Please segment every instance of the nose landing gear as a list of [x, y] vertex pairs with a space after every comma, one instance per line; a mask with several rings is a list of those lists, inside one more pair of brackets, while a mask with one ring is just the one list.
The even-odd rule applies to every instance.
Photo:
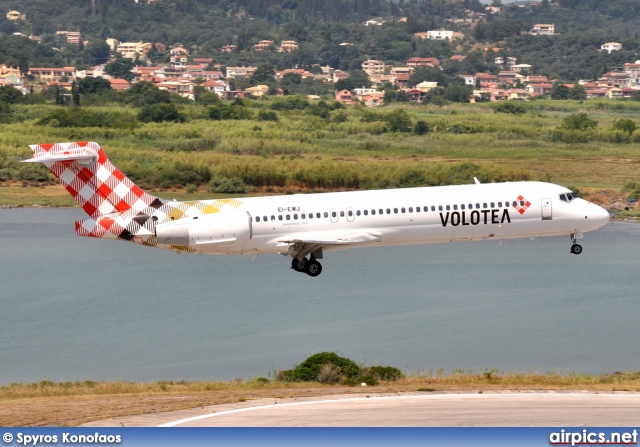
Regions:
[[582, 253], [582, 249], [583, 250], [581, 245], [577, 244], [576, 240], [580, 237], [581, 237], [581, 234], [572, 234], [570, 235], [572, 242], [572, 246], [570, 250], [571, 253], [574, 254], [578, 255]]

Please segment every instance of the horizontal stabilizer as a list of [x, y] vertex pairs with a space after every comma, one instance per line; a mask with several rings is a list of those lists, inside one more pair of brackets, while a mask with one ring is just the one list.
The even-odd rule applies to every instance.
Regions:
[[44, 163], [51, 162], [49, 163], [68, 161], [74, 161], [82, 165], [90, 165], [96, 162], [99, 156], [97, 150], [89, 146], [68, 148], [61, 145], [56, 148], [52, 148], [48, 151], [37, 150], [40, 145], [32, 145], [30, 149], [34, 150], [34, 154], [32, 158], [22, 161], [33, 163], [40, 162]]

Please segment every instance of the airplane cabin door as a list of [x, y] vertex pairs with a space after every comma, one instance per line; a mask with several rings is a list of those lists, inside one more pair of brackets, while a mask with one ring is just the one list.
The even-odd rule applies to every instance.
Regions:
[[542, 219], [543, 220], [551, 220], [552, 218], [552, 204], [550, 199], [544, 198], [546, 199], [542, 199], [541, 207]]
[[347, 221], [352, 222], [355, 220], [355, 213], [353, 208], [347, 208], [346, 216], [347, 220]]
[[337, 223], [338, 221], [338, 214], [337, 209], [331, 209], [330, 212], [330, 221], [333, 223]]

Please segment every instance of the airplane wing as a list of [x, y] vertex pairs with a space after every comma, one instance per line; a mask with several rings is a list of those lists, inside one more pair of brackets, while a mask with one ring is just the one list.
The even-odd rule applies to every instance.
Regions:
[[322, 233], [296, 234], [294, 238], [290, 239], [279, 239], [278, 241], [285, 244], [308, 244], [331, 245], [349, 245], [370, 242], [378, 242], [381, 240], [373, 234], [368, 232], [349, 232], [342, 234], [326, 234]]
[[329, 231], [302, 233], [297, 233], [289, 237], [285, 236], [277, 239], [277, 243], [283, 247], [288, 247], [286, 254], [294, 258], [301, 258], [313, 253], [316, 258], [322, 259], [322, 248], [333, 248], [343, 247], [361, 244], [380, 242], [380, 235], [373, 231], [359, 230], [361, 231]]

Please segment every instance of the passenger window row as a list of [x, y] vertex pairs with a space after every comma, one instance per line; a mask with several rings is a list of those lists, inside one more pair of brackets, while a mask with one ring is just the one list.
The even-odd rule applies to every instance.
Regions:
[[[519, 205], [524, 207], [525, 201], [518, 201], [493, 202], [475, 203], [462, 204], [431, 206], [427, 206], [392, 208], [386, 208], [358, 210], [354, 211], [350, 210], [339, 212], [340, 217], [345, 217], [362, 216], [392, 214], [418, 213], [423, 212], [449, 211], [496, 208], [507, 208], [511, 206], [515, 207]], [[329, 218], [329, 212], [323, 212], [294, 214], [263, 216], [256, 216], [254, 221], [259, 222], [301, 220], [309, 220], [325, 218]], [[339, 214], [335, 211], [331, 211], [331, 217], [336, 218]]]

